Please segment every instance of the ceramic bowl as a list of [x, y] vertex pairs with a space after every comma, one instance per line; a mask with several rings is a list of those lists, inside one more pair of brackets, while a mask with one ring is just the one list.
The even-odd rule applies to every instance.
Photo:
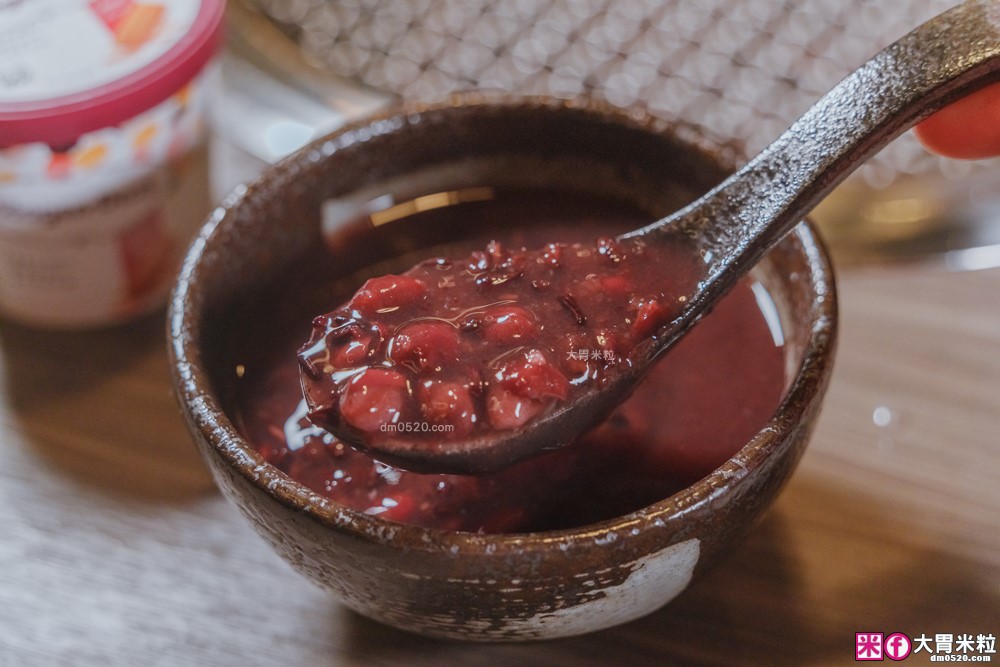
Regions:
[[732, 168], [732, 160], [713, 146], [667, 122], [589, 102], [469, 96], [438, 105], [406, 108], [357, 124], [312, 143], [231, 195], [209, 220], [189, 250], [172, 299], [169, 321], [170, 350], [177, 394], [192, 435], [222, 490], [259, 532], [295, 568], [359, 613], [390, 625], [428, 635], [473, 640], [519, 640], [567, 636], [598, 630], [640, 617], [668, 602], [739, 540], [770, 505], [800, 459], [815, 422], [831, 371], [836, 327], [836, 299], [830, 263], [810, 224], [802, 224], [754, 269], [776, 302], [785, 336], [786, 395], [770, 422], [721, 467], [691, 486], [640, 511], [579, 528], [546, 532], [492, 535], [442, 531], [403, 525], [347, 509], [314, 493], [263, 461], [241, 434], [226, 390], [232, 376], [227, 344], [235, 326], [230, 305], [262, 293], [305, 253], [327, 246], [334, 273], [345, 276], [382, 259], [431, 244], [434, 234], [460, 234], [470, 230], [386, 230], [355, 224], [357, 212], [381, 195], [392, 194], [395, 200], [477, 184], [569, 187], [628, 197], [650, 211], [664, 214], [716, 184]]

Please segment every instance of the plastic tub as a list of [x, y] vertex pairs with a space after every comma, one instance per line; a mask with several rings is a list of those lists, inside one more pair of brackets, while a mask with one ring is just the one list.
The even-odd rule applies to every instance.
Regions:
[[215, 74], [214, 58], [221, 42], [222, 0], [160, 0], [152, 3], [127, 0], [35, 0], [0, 3], [0, 312], [32, 325], [65, 328], [98, 326], [125, 321], [162, 305], [181, 253], [209, 206], [203, 114]]

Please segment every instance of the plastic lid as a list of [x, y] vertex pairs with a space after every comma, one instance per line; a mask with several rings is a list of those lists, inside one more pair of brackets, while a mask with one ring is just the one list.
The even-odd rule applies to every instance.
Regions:
[[56, 147], [72, 145], [82, 134], [124, 122], [170, 97], [196, 76], [221, 46], [224, 0], [0, 0], [0, 147], [39, 142]]

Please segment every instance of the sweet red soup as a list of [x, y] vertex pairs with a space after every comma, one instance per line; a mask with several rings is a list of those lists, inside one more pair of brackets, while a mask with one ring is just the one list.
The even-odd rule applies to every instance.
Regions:
[[585, 390], [601, 386], [630, 367], [636, 347], [675, 317], [700, 277], [704, 264], [693, 250], [660, 242], [648, 246], [644, 239], [616, 239], [606, 236], [584, 242], [548, 242], [535, 251], [493, 240], [458, 261], [443, 256], [425, 260], [403, 274], [371, 278], [341, 307], [314, 320], [311, 338], [298, 353], [310, 421], [341, 436], [379, 451], [378, 443], [396, 440], [463, 439], [481, 432], [517, 429]]
[[[310, 419], [300, 384], [296, 350], [309, 335], [314, 315], [339, 305], [353, 292], [355, 309], [376, 315], [394, 305], [379, 302], [383, 290], [360, 275], [353, 282], [319, 286], [309, 283], [326, 270], [321, 257], [294, 269], [275, 294], [262, 296], [263, 304], [272, 304], [266, 325], [248, 334], [239, 349], [235, 399], [243, 432], [265, 459], [313, 490], [348, 507], [403, 523], [464, 531], [513, 532], [577, 526], [639, 509], [686, 487], [723, 463], [769, 420], [781, 398], [784, 381], [780, 330], [767, 322], [774, 309], [761, 285], [744, 280], [660, 361], [633, 396], [596, 429], [571, 446], [521, 462], [499, 472], [474, 476], [421, 474], [390, 467], [341, 442]], [[312, 330], [313, 355], [342, 355], [345, 366], [356, 365], [364, 355], [385, 354], [418, 378], [439, 354], [464, 360], [468, 373], [487, 367], [499, 373], [517, 362], [543, 393], [535, 396], [545, 400], [581, 377], [599, 378], [626, 348], [629, 329], [646, 326], [640, 316], [630, 320], [614, 342], [601, 337], [603, 313], [614, 313], [614, 298], [634, 299], [636, 294], [661, 294], [640, 270], [602, 272], [603, 277], [627, 279], [627, 287], [602, 284], [587, 298], [587, 328], [574, 319], [579, 300], [557, 312], [523, 312], [503, 302], [456, 315], [447, 332], [435, 330], [435, 320], [395, 322], [391, 337], [369, 318], [355, 318], [334, 334], [336, 313], [318, 318]], [[483, 259], [488, 276], [524, 248], [550, 241], [563, 262], [567, 253], [594, 246], [582, 261], [609, 262], [608, 251], [623, 257], [636, 249], [617, 247], [602, 253], [598, 234], [632, 229], [649, 221], [649, 215], [629, 205], [599, 197], [518, 191], [498, 193], [491, 201], [462, 204], [415, 214], [404, 222], [432, 229], [460, 229], [472, 220], [490, 236], [440, 249], [443, 256]], [[418, 402], [405, 407], [426, 423], [473, 430], [479, 418], [502, 424], [510, 415], [467, 390], [470, 381], [455, 377], [418, 382]], [[500, 360], [471, 355], [462, 334], [472, 334], [495, 340], [506, 351]], [[564, 325], [535, 359], [531, 345], [519, 345], [551, 319]], [[395, 401], [395, 378], [372, 378], [387, 402]], [[523, 390], [498, 383], [504, 390], [524, 399]], [[450, 273], [429, 262], [427, 275]], [[565, 290], [558, 278], [545, 287]], [[419, 324], [423, 327], [404, 336], [399, 333]], [[512, 219], [519, 228], [503, 228]]]

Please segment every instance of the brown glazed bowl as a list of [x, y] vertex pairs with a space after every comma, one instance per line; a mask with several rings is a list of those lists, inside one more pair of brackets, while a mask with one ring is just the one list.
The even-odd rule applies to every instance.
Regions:
[[471, 231], [467, 229], [427, 230], [404, 225], [390, 230], [359, 224], [357, 213], [378, 196], [390, 193], [398, 200], [474, 185], [555, 185], [629, 197], [654, 215], [664, 215], [717, 183], [732, 166], [716, 149], [666, 122], [593, 102], [465, 96], [440, 105], [405, 108], [347, 128], [315, 142], [267, 171], [258, 181], [232, 194], [208, 221], [189, 250], [172, 299], [168, 328], [176, 390], [191, 432], [223, 492], [292, 566], [361, 614], [394, 626], [427, 635], [473, 640], [524, 640], [581, 634], [633, 620], [664, 605], [737, 542], [770, 505], [800, 459], [815, 422], [831, 371], [836, 329], [836, 299], [830, 263], [810, 224], [801, 225], [754, 270], [776, 301], [785, 337], [787, 395], [769, 423], [726, 463], [695, 484], [644, 509], [600, 523], [559, 531], [500, 535], [451, 532], [402, 525], [345, 508], [314, 493], [265, 462], [243, 438], [227, 391], [234, 375], [228, 344], [240, 324], [230, 315], [233, 303], [266, 294], [268, 285], [307, 252], [324, 247], [335, 273], [345, 277], [368, 265]]

